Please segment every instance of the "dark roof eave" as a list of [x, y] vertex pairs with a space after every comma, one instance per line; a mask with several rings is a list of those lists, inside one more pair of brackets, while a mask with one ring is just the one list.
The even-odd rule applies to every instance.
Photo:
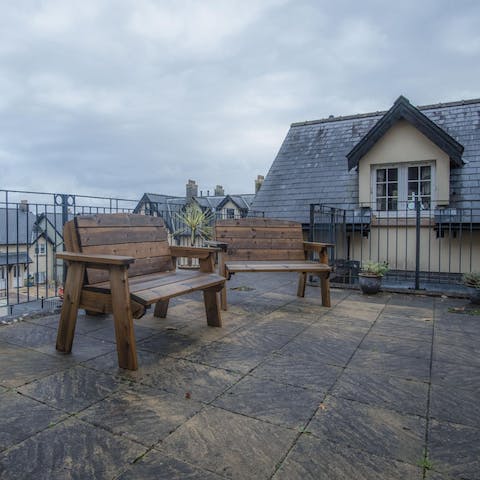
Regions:
[[393, 106], [371, 129], [353, 148], [347, 155], [349, 171], [357, 167], [360, 160], [393, 125], [401, 119], [404, 119], [416, 128], [434, 143], [449, 156], [452, 166], [456, 167], [460, 167], [464, 164], [462, 157], [464, 147], [446, 132], [416, 108], [404, 97], [400, 96], [396, 101]]

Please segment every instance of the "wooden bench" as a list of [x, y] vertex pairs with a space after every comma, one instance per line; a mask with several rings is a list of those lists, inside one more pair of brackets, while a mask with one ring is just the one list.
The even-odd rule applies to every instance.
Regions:
[[[58, 351], [71, 353], [78, 308], [82, 308], [91, 313], [113, 313], [119, 367], [131, 370], [137, 370], [137, 357], [132, 318], [140, 318], [151, 304], [155, 304], [154, 316], [165, 318], [170, 298], [199, 290], [203, 291], [208, 325], [218, 327], [222, 325], [217, 293], [224, 287], [225, 278], [214, 272], [214, 260], [215, 248], [202, 248], [169, 246], [165, 227], [162, 218], [131, 214], [101, 214], [89, 216], [78, 216], [64, 225], [64, 242], [67, 251], [57, 254], [57, 258], [69, 262], [56, 346]], [[176, 257], [199, 258], [199, 270], [176, 270]]]
[[[301, 223], [296, 222], [264, 218], [246, 218], [234, 220], [218, 220], [215, 228], [216, 240], [212, 244], [223, 248], [224, 252], [219, 255], [219, 272], [229, 280], [231, 274], [241, 272], [296, 272], [300, 273], [297, 293], [298, 297], [304, 297], [307, 274], [312, 274], [320, 276], [322, 301], [323, 306], [330, 307], [330, 300], [329, 275], [331, 270], [328, 264], [327, 247], [333, 246], [332, 244], [308, 242], [304, 241]], [[221, 303], [223, 310], [227, 309], [226, 286], [221, 292]], [[311, 251], [317, 251], [319, 261], [309, 261], [308, 256]]]

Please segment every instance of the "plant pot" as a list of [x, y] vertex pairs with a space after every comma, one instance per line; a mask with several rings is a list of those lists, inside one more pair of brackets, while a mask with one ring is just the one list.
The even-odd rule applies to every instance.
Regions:
[[380, 289], [382, 276], [376, 276], [359, 273], [359, 284], [361, 289], [364, 294], [377, 294]]
[[480, 304], [480, 288], [470, 287], [472, 286], [467, 286], [468, 293], [471, 303], [478, 305]]

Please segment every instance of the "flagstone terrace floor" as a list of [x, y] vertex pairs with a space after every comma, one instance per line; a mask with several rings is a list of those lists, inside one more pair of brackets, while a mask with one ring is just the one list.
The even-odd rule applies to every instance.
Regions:
[[207, 328], [200, 295], [173, 301], [167, 320], [155, 319], [150, 313], [135, 323], [140, 367], [136, 373], [117, 369], [112, 318], [80, 316], [72, 355], [64, 355], [54, 351], [58, 315], [35, 318], [0, 328], [0, 479], [257, 479], [293, 480], [297, 479], [414, 480], [480, 479], [480, 317], [449, 312], [450, 308], [467, 304], [465, 300], [391, 294], [364, 296], [353, 290], [332, 290], [333, 308], [321, 307], [319, 288], [308, 287], [305, 300], [295, 297], [294, 275], [236, 275], [229, 285], [230, 310], [224, 314], [224, 329]]

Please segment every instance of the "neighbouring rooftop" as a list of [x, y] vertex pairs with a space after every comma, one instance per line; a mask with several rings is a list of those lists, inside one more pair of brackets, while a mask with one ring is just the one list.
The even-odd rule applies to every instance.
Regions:
[[258, 479], [292, 480], [299, 479], [430, 480], [479, 479], [480, 467], [480, 316], [461, 313], [468, 300], [386, 293], [366, 297], [357, 291], [332, 289], [333, 308], [321, 307], [319, 287], [308, 286], [305, 299], [296, 298], [296, 275], [247, 274], [235, 276], [228, 284], [230, 308], [224, 315], [224, 328], [207, 328], [200, 296], [183, 297], [173, 302], [166, 320], [147, 315], [135, 322], [140, 369], [135, 372], [118, 369], [111, 317], [79, 316], [72, 355], [55, 352], [56, 329], [59, 315], [34, 317], [0, 328], [0, 479]]

